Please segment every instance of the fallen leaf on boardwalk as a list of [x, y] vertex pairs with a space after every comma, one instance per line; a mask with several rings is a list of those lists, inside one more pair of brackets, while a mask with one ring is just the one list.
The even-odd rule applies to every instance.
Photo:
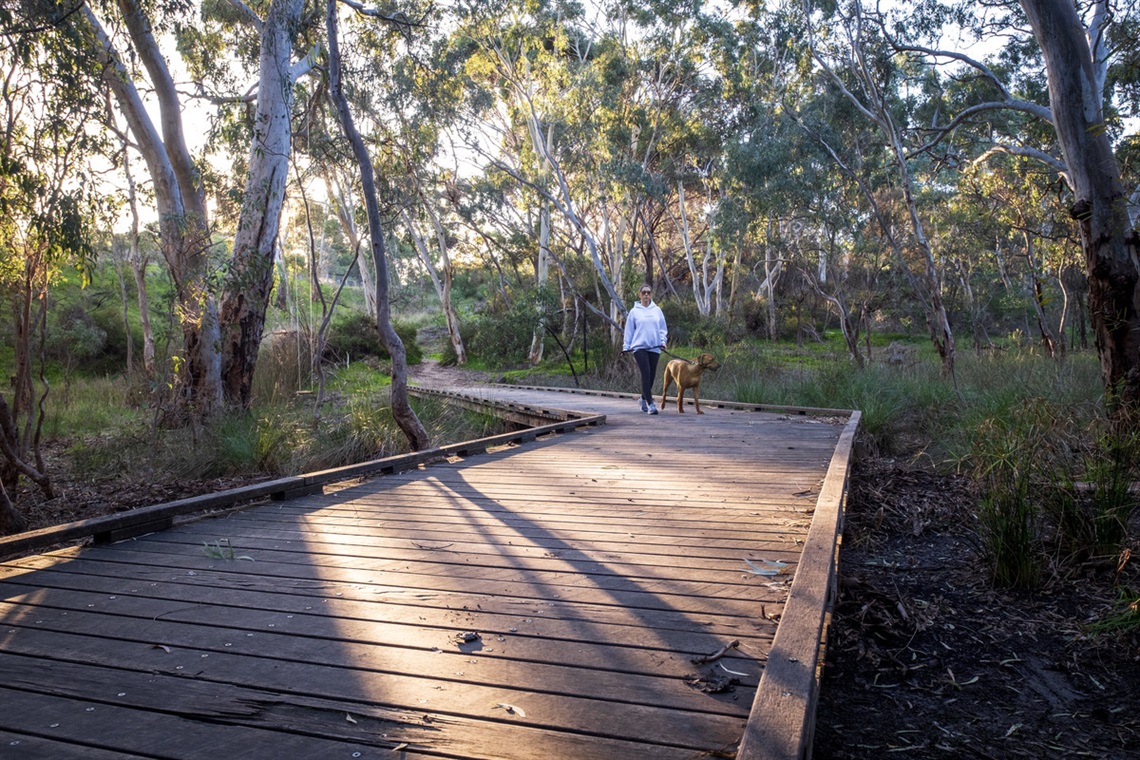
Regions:
[[171, 653], [171, 649], [169, 646], [160, 644], [152, 644], [150, 648], [156, 648], [161, 649], [167, 653]]
[[406, 742], [404, 742], [392, 748], [392, 751], [396, 752], [401, 751], [408, 748], [409, 744]]
[[776, 561], [760, 560], [762, 566], [758, 565], [747, 558], [743, 558], [745, 563], [750, 567], [749, 572], [757, 575], [772, 576], [784, 574], [788, 572], [788, 563], [781, 561]]
[[747, 677], [748, 674], [741, 672], [736, 671], [726, 668], [722, 663], [718, 663], [719, 667], [727, 673], [734, 675], [743, 677]]
[[358, 722], [351, 715], [346, 713], [346, 720], [351, 723], [355, 724]]
[[703, 675], [699, 674], [687, 676], [685, 680], [686, 685], [696, 690], [706, 693], [722, 693], [734, 691], [734, 687], [738, 682], [736, 678], [727, 676], [721, 676], [714, 673], [713, 674]]
[[494, 707], [503, 709], [512, 714], [516, 714], [522, 717], [526, 718], [526, 713], [520, 708], [507, 703], [497, 703]]

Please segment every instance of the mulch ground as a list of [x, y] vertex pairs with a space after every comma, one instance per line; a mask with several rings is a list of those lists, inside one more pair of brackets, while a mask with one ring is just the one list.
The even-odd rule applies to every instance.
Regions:
[[840, 594], [832, 622], [816, 725], [815, 758], [1107, 758], [1140, 758], [1140, 630], [1094, 635], [1087, 626], [1118, 609], [1121, 589], [1137, 589], [1140, 570], [1126, 551], [1114, 563], [1064, 572], [1059, 567], [1035, 592], [1015, 593], [993, 588], [981, 557], [974, 527], [975, 498], [963, 480], [906, 469], [886, 460], [859, 463], [853, 475], [840, 562]]

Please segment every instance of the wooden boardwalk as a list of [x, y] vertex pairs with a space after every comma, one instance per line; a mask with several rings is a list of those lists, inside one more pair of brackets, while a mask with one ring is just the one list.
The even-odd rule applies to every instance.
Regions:
[[844, 420], [702, 405], [707, 413], [643, 415], [630, 398], [494, 388], [473, 391], [485, 397], [606, 414], [606, 424], [331, 488], [322, 493], [253, 507], [118, 543], [60, 550], [0, 562], [0, 758], [137, 757], [188, 758], [688, 758], [733, 755], [742, 738]]

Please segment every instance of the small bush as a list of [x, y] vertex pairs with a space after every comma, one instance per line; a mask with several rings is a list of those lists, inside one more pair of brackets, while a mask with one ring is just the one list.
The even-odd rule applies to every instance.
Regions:
[[694, 302], [686, 300], [684, 301], [668, 300], [659, 304], [666, 319], [670, 345], [696, 345], [692, 338], [693, 334], [701, 332], [703, 323], [708, 319], [701, 316]]
[[1122, 425], [1110, 426], [1107, 421], [1100, 421], [1081, 435], [1075, 430], [1064, 449], [1073, 452], [1073, 461], [1062, 473], [1053, 498], [1046, 501], [1057, 530], [1057, 548], [1069, 562], [1082, 562], [1089, 559], [1108, 559], [1116, 555], [1127, 538], [1129, 520], [1137, 508], [1140, 496], [1131, 489], [1140, 474], [1140, 433], [1134, 426]]
[[538, 313], [533, 303], [519, 298], [507, 309], [496, 309], [479, 314], [465, 329], [470, 329], [470, 338], [465, 338], [467, 350], [490, 367], [503, 368], [526, 363], [537, 321]]
[[[326, 339], [325, 349], [322, 357], [324, 361], [336, 363], [346, 363], [372, 357], [384, 360], [391, 359], [382, 342], [374, 319], [362, 312], [348, 312], [334, 319], [330, 326]], [[416, 340], [416, 327], [398, 322], [394, 322], [393, 327], [403, 343], [409, 365], [419, 364], [422, 360], [422, 352]]]
[[1121, 590], [1114, 609], [1099, 619], [1086, 626], [1086, 630], [1096, 635], [1125, 634], [1140, 631], [1140, 593], [1132, 589], [1126, 588]]

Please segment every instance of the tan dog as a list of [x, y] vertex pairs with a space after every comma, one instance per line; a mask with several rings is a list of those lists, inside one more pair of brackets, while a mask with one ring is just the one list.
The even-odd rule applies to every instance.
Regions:
[[665, 409], [666, 399], [666, 394], [671, 384], [676, 383], [678, 391], [677, 396], [678, 413], [683, 413], [683, 400], [685, 390], [691, 388], [697, 415], [702, 413], [699, 403], [699, 386], [702, 374], [706, 369], [716, 371], [720, 366], [717, 360], [713, 355], [706, 353], [701, 353], [693, 363], [682, 359], [674, 359], [668, 362], [664, 370], [661, 408]]

